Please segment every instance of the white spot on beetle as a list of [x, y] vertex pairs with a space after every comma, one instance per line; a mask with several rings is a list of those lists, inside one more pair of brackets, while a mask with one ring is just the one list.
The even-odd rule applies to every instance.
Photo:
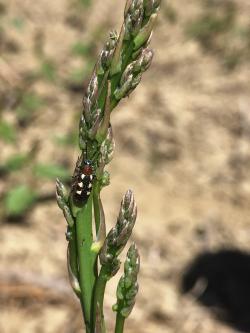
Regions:
[[94, 179], [93, 178], [93, 175], [90, 175], [90, 180]]
[[85, 177], [85, 175], [83, 174], [81, 174], [81, 179], [84, 179]]
[[80, 190], [75, 192], [78, 194], [81, 195], [82, 191]]
[[90, 184], [89, 182], [88, 188], [91, 188], [92, 186], [91, 182]]
[[88, 190], [87, 195], [90, 195], [91, 192], [90, 193]]
[[81, 182], [77, 184], [79, 185], [78, 186], [81, 188], [83, 188], [83, 183]]

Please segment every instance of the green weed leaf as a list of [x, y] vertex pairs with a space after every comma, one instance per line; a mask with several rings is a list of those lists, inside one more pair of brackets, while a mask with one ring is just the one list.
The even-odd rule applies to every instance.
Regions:
[[55, 81], [56, 77], [56, 68], [53, 62], [49, 60], [45, 60], [41, 65], [41, 69], [40, 72], [43, 77], [47, 80], [52, 82]]
[[41, 97], [35, 93], [30, 92], [32, 93], [23, 94], [22, 100], [20, 104], [16, 109], [17, 116], [20, 121], [24, 121], [25, 122], [31, 119], [36, 111], [43, 105], [43, 101]]
[[17, 154], [13, 156], [12, 156], [5, 162], [4, 166], [7, 170], [11, 171], [15, 171], [20, 169], [24, 167], [27, 163], [29, 159], [29, 155]]
[[0, 124], [0, 138], [2, 138], [5, 142], [10, 143], [11, 143], [15, 142], [16, 138], [16, 134], [15, 129], [12, 125], [4, 121], [1, 121]]
[[25, 25], [25, 20], [21, 17], [14, 17], [11, 22], [12, 26], [16, 28], [15, 29], [20, 31], [23, 30], [23, 29]]
[[92, 50], [92, 46], [91, 44], [87, 44], [80, 42], [76, 42], [72, 47], [72, 54], [78, 56], [85, 57], [89, 56]]
[[64, 167], [60, 165], [52, 164], [38, 164], [34, 166], [34, 171], [37, 177], [42, 178], [50, 179], [54, 179], [58, 178], [62, 180], [66, 180], [70, 178], [70, 175], [69, 170], [68, 170]]
[[33, 205], [36, 200], [37, 197], [34, 191], [29, 188], [28, 186], [24, 185], [18, 185], [18, 186], [12, 189], [6, 194], [5, 205], [6, 211], [8, 215], [17, 216], [22, 214], [29, 209]]

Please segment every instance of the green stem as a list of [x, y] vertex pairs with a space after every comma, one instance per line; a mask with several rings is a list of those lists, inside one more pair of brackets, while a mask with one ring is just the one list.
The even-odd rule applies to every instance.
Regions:
[[[96, 238], [97, 236], [100, 224], [100, 210], [99, 206], [100, 188], [99, 184], [96, 180], [94, 183], [93, 190], [93, 198], [94, 216], [95, 220]], [[95, 263], [94, 270], [95, 276], [97, 279], [98, 273], [98, 266], [97, 253], [94, 254], [95, 258]]]
[[78, 270], [77, 257], [77, 249], [76, 232], [75, 228], [76, 229], [75, 225], [70, 229], [71, 233], [71, 238], [69, 242], [69, 249], [70, 265], [71, 269], [75, 276], [79, 278]]
[[86, 332], [90, 333], [91, 312], [93, 288], [95, 280], [94, 268], [95, 264], [95, 255], [91, 251], [91, 246], [93, 241], [92, 228], [92, 195], [90, 195], [88, 202], [84, 206], [77, 214], [76, 219], [76, 226], [77, 248], [78, 253], [79, 275], [79, 282], [81, 290], [81, 304], [83, 308], [85, 324], [86, 326]]
[[[98, 277], [96, 281], [94, 293], [93, 312], [93, 326], [94, 324], [95, 326], [97, 317], [100, 319], [101, 323], [101, 333], [105, 333], [106, 332], [104, 316], [103, 308], [104, 296], [106, 285], [108, 280], [107, 278], [107, 274], [106, 270], [104, 266], [102, 266]], [[97, 311], [99, 311], [98, 316], [97, 315]]]
[[76, 230], [75, 223], [74, 226], [70, 229], [71, 237], [69, 241], [67, 256], [67, 261], [69, 277], [72, 288], [74, 291], [77, 297], [80, 299], [81, 294], [80, 290], [79, 281], [78, 260], [77, 255], [77, 248], [76, 233], [75, 228]]
[[115, 333], [123, 333], [124, 328], [125, 318], [118, 312], [117, 311], [116, 320]]

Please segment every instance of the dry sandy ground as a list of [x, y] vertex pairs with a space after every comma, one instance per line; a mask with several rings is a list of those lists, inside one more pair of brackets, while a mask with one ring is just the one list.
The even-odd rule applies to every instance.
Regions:
[[[140, 290], [135, 308], [126, 326], [126, 333], [156, 333], [160, 332], [179, 333], [228, 333], [236, 331], [215, 319], [211, 312], [197, 304], [192, 296], [182, 296], [179, 291], [179, 285], [183, 270], [189, 261], [202, 251], [231, 247], [250, 250], [250, 153], [249, 149], [250, 131], [250, 63], [243, 63], [232, 72], [226, 71], [215, 56], [204, 51], [197, 42], [186, 38], [183, 29], [186, 21], [200, 11], [200, 2], [196, 0], [185, 2], [177, 0], [170, 4], [176, 10], [178, 19], [176, 24], [170, 24], [162, 13], [153, 38], [155, 56], [153, 66], [144, 76], [143, 82], [128, 100], [124, 101], [112, 118], [116, 141], [116, 154], [110, 166], [112, 184], [102, 192], [109, 227], [114, 223], [122, 194], [130, 187], [134, 190], [140, 214], [133, 234], [141, 253]], [[70, 25], [70, 16], [76, 15], [70, 1], [64, 0], [42, 0], [38, 2], [11, 0], [7, 3], [7, 12], [2, 17], [8, 38], [19, 45], [19, 53], [3, 50], [3, 60], [9, 64], [10, 82], [0, 86], [10, 91], [15, 84], [22, 84], [23, 74], [37, 69], [38, 61], [34, 52], [35, 36], [42, 32], [44, 39], [44, 53], [57, 63], [60, 84], [50, 83], [38, 79], [31, 88], [47, 101], [32, 124], [20, 132], [18, 146], [11, 147], [0, 143], [2, 158], [6, 157], [14, 151], [28, 151], [35, 140], [40, 142], [37, 160], [43, 162], [55, 161], [59, 163], [67, 160], [73, 168], [78, 153], [71, 148], [57, 147], [53, 140], [54, 134], [63, 135], [76, 124], [76, 120], [81, 109], [81, 94], [74, 94], [62, 83], [79, 61], [70, 55], [70, 48], [75, 41], [86, 40], [94, 33], [96, 26], [118, 27], [121, 21], [123, 1], [94, 0], [92, 8], [79, 19], [81, 24]], [[55, 201], [35, 207], [27, 218], [27, 224], [23, 226], [2, 223], [0, 232], [1, 294], [0, 333], [6, 333], [53, 333], [65, 333], [82, 332], [79, 307], [68, 287], [65, 259], [65, 223]], [[106, 299], [106, 310], [111, 332], [114, 317], [110, 308], [114, 301], [115, 282], [110, 282]], [[242, 20], [249, 18], [250, 4], [248, 0], [237, 0]], [[7, 24], [17, 16], [25, 17], [26, 23], [21, 33]], [[53, 182], [36, 182], [43, 193], [54, 191]], [[20, 276], [24, 283], [9, 283], [8, 279], [11, 274]], [[13, 113], [2, 111], [2, 116], [11, 121], [15, 121]], [[10, 185], [1, 181], [1, 191]], [[15, 183], [19, 176], [12, 177], [9, 182]], [[29, 183], [30, 175], [23, 174]], [[164, 12], [167, 4], [163, 1]]]

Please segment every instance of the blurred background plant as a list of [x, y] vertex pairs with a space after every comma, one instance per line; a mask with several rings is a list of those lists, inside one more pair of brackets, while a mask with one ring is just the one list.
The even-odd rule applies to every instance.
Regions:
[[238, 65], [243, 62], [249, 61], [250, 57], [250, 26], [249, 22], [241, 23], [239, 19], [237, 2], [225, 0], [207, 0], [205, 1], [201, 1], [202, 7], [202, 12], [195, 18], [188, 22], [185, 29], [187, 36], [198, 41], [204, 50], [210, 52], [215, 55], [228, 70], [233, 70]]

